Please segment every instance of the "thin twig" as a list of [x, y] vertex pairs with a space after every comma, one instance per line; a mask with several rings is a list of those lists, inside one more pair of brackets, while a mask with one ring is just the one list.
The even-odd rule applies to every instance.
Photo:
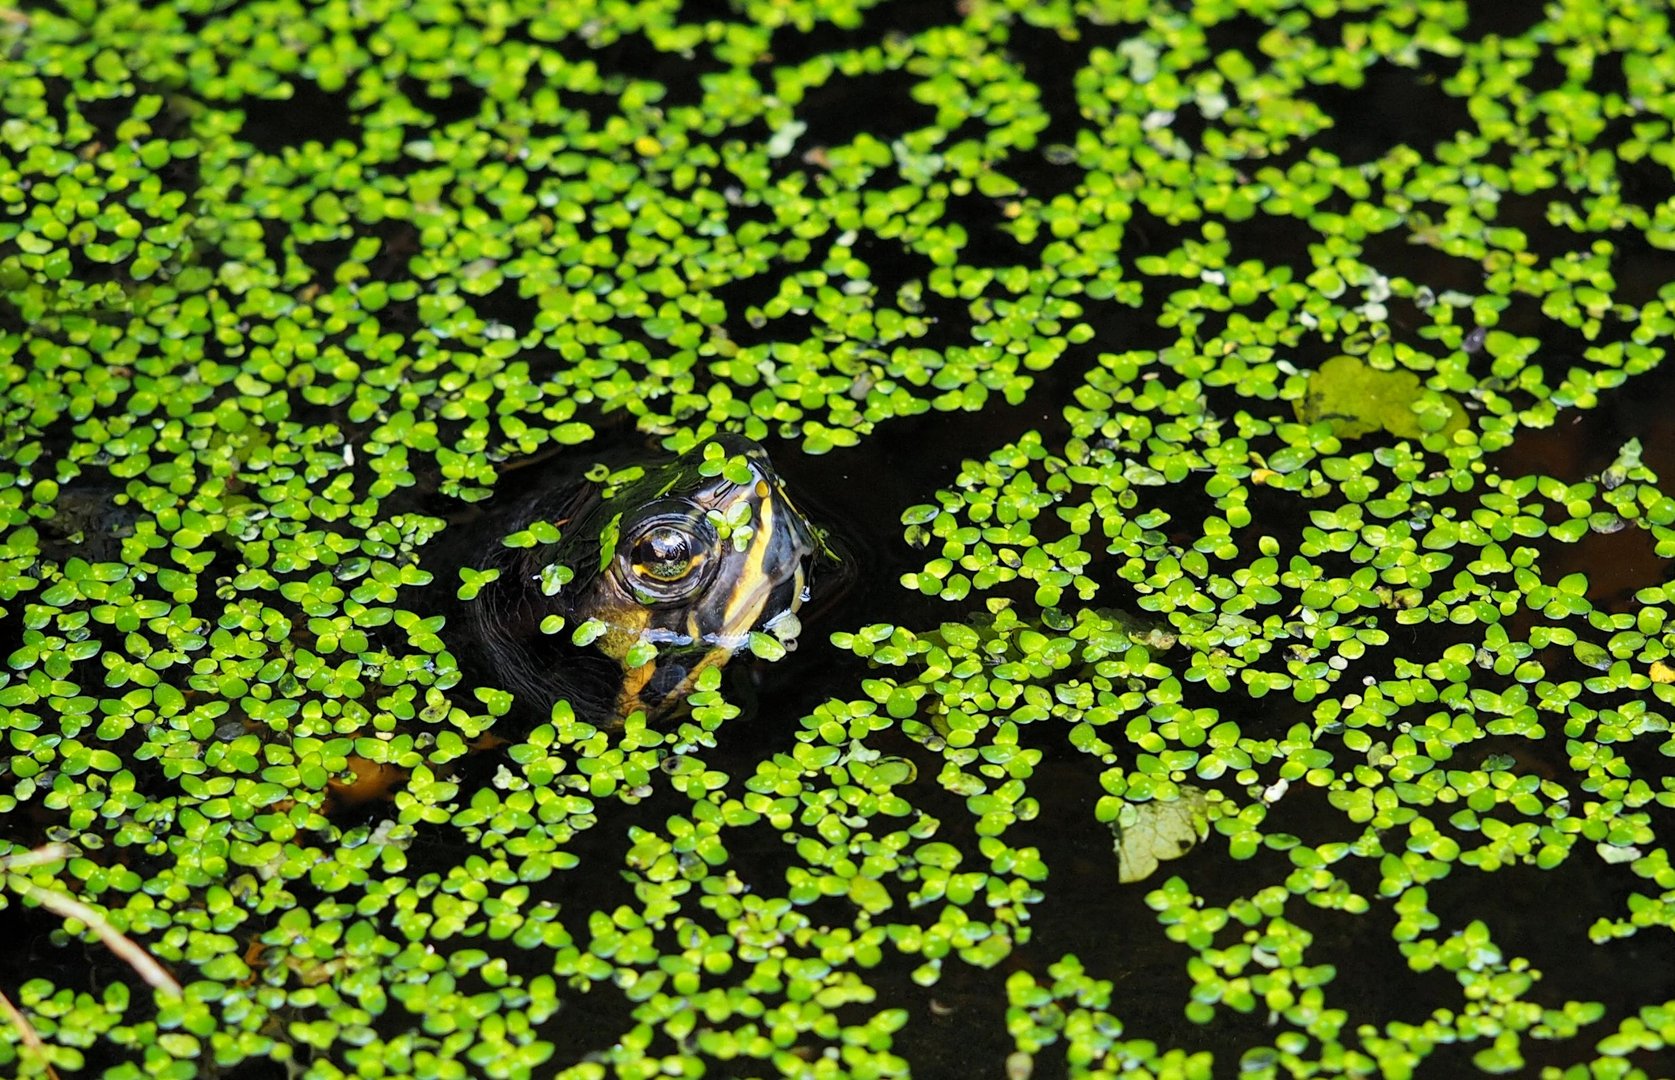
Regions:
[[[65, 893], [43, 888], [19, 875], [12, 874], [7, 877], [7, 886], [23, 897], [64, 918], [79, 920], [95, 932], [110, 950], [128, 963], [141, 978], [155, 988], [180, 996], [183, 992], [182, 987], [144, 948], [118, 930], [98, 911]], [[59, 846], [50, 846], [3, 860], [6, 868], [33, 865], [63, 858], [67, 850]]]
[[58, 1080], [58, 1076], [47, 1056], [47, 1048], [34, 1027], [4, 992], [0, 990], [0, 1009], [18, 1031], [22, 1040], [27, 1047], [39, 1056], [45, 1068], [47, 1076], [54, 1080]]
[[68, 859], [73, 853], [72, 849], [67, 845], [59, 843], [50, 843], [37, 848], [11, 855], [0, 857], [0, 870], [15, 870]]

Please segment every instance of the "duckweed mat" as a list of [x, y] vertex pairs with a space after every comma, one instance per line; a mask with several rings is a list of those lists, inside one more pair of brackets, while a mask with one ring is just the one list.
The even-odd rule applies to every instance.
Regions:
[[[1179, 0], [590, 0], [57, 1], [0, 8], [0, 836], [3, 840], [0, 1073], [28, 1077], [1371, 1076], [1657, 1077], [1675, 1074], [1675, 796], [1669, 572], [1675, 537], [1667, 346], [1675, 326], [1675, 50], [1667, 4], [1632, 0]], [[753, 692], [707, 677], [679, 724], [589, 727], [561, 706], [526, 723], [490, 673], [459, 670], [444, 603], [473, 587], [420, 566], [426, 545], [506, 485], [651, 442], [678, 452], [723, 430], [765, 439], [786, 474], [808, 478], [862, 577]]]

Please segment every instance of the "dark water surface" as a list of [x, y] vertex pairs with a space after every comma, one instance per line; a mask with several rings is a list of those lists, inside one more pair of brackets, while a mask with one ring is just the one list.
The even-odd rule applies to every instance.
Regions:
[[[805, 718], [830, 701], [858, 700], [863, 679], [913, 680], [913, 670], [876, 668], [829, 638], [880, 622], [927, 634], [946, 621], [985, 626], [987, 597], [1006, 597], [1027, 620], [1043, 615], [1023, 580], [951, 604], [902, 585], [931, 555], [905, 541], [902, 514], [954, 486], [962, 467], [1032, 433], [1057, 453], [1072, 435], [1067, 413], [1104, 355], [1135, 350], [1154, 358], [1180, 346], [1184, 331], [1165, 321], [1183, 276], [1135, 274], [1136, 262], [1204, 241], [1202, 221], [1173, 221], [1135, 202], [1116, 257], [1140, 286], [1139, 305], [1081, 298], [1091, 339], [1069, 345], [1014, 406], [993, 394], [981, 412], [927, 412], [882, 421], [854, 447], [809, 455], [793, 431], [771, 433], [766, 445], [795, 502], [830, 533], [845, 570], [818, 577], [799, 646], [778, 664], [733, 663], [725, 691], [744, 710], [692, 754], [739, 791], [760, 765], [809, 744]], [[1106, 764], [1073, 744], [1069, 723], [1024, 724], [1020, 743], [1043, 754], [1027, 785], [1037, 813], [1005, 830], [1009, 849], [1037, 848], [1049, 874], [1027, 911], [1027, 938], [990, 969], [950, 958], [932, 986], [914, 981], [922, 957], [887, 948], [876, 967], [854, 967], [876, 997], [831, 1010], [847, 1025], [894, 1007], [910, 1015], [889, 1046], [921, 1078], [1004, 1076], [1017, 1048], [1007, 980], [1023, 973], [1050, 987], [1049, 969], [1069, 955], [1113, 988], [1106, 1009], [1130, 1039], [1214, 1057], [1213, 1075], [1289, 1075], [1261, 1055], [1298, 1025], [1268, 1012], [1218, 1007], [1208, 1024], [1189, 1021], [1194, 951], [1163, 932], [1152, 890], [1178, 874], [1207, 907], [1225, 907], [1301, 872], [1278, 844], [1236, 861], [1218, 832], [1145, 882], [1120, 884], [1111, 830], [1097, 819]], [[1541, 979], [1507, 1000], [1551, 1010], [1598, 1001], [1605, 1017], [1573, 1037], [1546, 1039], [1521, 1026], [1522, 1077], [1587, 1066], [1598, 1042], [1639, 1012], [1675, 998], [1675, 934], [1655, 920], [1632, 935], [1594, 944], [1588, 931], [1658, 891], [1629, 865], [1596, 858], [1590, 838], [1554, 869], [1457, 866], [1427, 886], [1436, 939], [1484, 920], [1502, 956], [1539, 970]], [[1330, 868], [1370, 909], [1353, 915], [1293, 887], [1283, 917], [1310, 936], [1307, 963], [1336, 967], [1324, 999], [1345, 1016], [1340, 1042], [1487, 1003], [1454, 972], [1407, 962], [1393, 898], [1380, 896], [1380, 860], [1356, 855]], [[1459, 56], [1431, 49], [1371, 63], [1352, 86], [1318, 74], [1306, 96], [1333, 124], [1239, 165], [1286, 171], [1322, 155], [1372, 171], [1406, 145], [1427, 156], [1476, 133], [1480, 121], [1447, 83], [1462, 70]], [[1077, 104], [1094, 55], [1128, 49], [1147, 24], [1195, 7], [1121, 4], [1069, 32], [1023, 7], [1000, 50], [1049, 113], [1037, 145], [998, 164], [1040, 202], [1085, 197], [1090, 180], [1073, 148], [1096, 127]], [[1657, 476], [1675, 476], [1675, 373], [1666, 362], [1541, 427], [1520, 425], [1510, 446], [1487, 455], [1472, 490], [1437, 495], [1434, 509], [1469, 517], [1494, 477], [1549, 476], [1573, 485], [1602, 475], [1634, 439]], [[695, 801], [660, 774], [641, 797], [595, 799], [596, 822], [565, 847], [580, 863], [533, 886], [533, 900], [558, 903], [570, 932], [585, 946], [589, 914], [641, 909], [647, 892], [629, 869], [639, 830], [664, 833]], [[821, 182], [817, 153], [869, 136], [888, 145], [938, 122], [922, 88], [935, 71], [927, 61], [912, 69], [829, 77], [795, 107], [802, 132], [772, 167], [776, 183]], [[1584, 572], [1590, 601], [1603, 613], [1638, 613], [1637, 593], [1669, 575], [1651, 530], [1631, 526], [1567, 542], [1533, 539], [1544, 583]], [[782, 27], [761, 70], [893, 43], [983, 14], [985, 4], [912, 1], [868, 8], [856, 26]], [[14, 903], [3, 917], [25, 947], [0, 953], [0, 985], [9, 990], [38, 975], [93, 993], [126, 974], [99, 949], [61, 942], [62, 918]], [[1562, 783], [1577, 807], [1593, 798], [1582, 741], [1548, 713], [1542, 738], [1492, 734], [1461, 744], [1439, 769], [1505, 769]], [[866, 749], [913, 763], [917, 777], [897, 791], [967, 858], [962, 870], [983, 866], [976, 812], [941, 782], [942, 748], [896, 723], [866, 738]], [[349, 95], [300, 78], [291, 105], [249, 101], [242, 137], [263, 153], [364, 136]], [[561, 984], [549, 1069], [611, 1059], [640, 1019], [618, 979], [583, 989]], [[573, 479], [588, 464], [656, 453], [656, 438], [592, 404], [580, 416], [598, 431], [591, 444], [504, 468], [490, 509]], [[1356, 13], [1325, 2], [1275, 15], [1210, 11], [1210, 51], [1274, 58], [1301, 34], [1332, 44], [1358, 32]], [[1360, 238], [1356, 257], [1389, 277], [1475, 296], [1487, 289], [1483, 261], [1420, 242], [1419, 207], [1412, 222]], [[726, 67], [705, 47], [682, 57], [633, 33], [598, 50], [565, 43], [608, 73], [659, 82], [661, 109], [696, 103]], [[1051, 235], [1017, 236], [1004, 198], [952, 195], [944, 218], [967, 232], [964, 266], [1040, 266]], [[1618, 310], [1591, 339], [1518, 294], [1497, 327], [1537, 339], [1545, 386], [1556, 386], [1600, 341], [1625, 339], [1635, 328]], [[1222, 221], [1233, 255], [1308, 275], [1324, 237], [1292, 216], [1259, 213]], [[1316, 726], [1317, 703], [1184, 683], [1181, 698], [1262, 739]], [[1324, 788], [1297, 780], [1268, 806], [1261, 832], [1314, 847], [1363, 837]], [[765, 897], [784, 893], [802, 821], [784, 833], [764, 821], [725, 830], [726, 868]], [[1449, 645], [1483, 641], [1482, 626], [1384, 621], [1391, 643], [1371, 650], [1330, 693], [1392, 676], [1400, 657], [1433, 660]], [[1675, 282], [1675, 254], [1628, 229], [1613, 233], [1617, 306], [1649, 306]], [[733, 342], [798, 341], [826, 331], [805, 315], [749, 326], [739, 313], [767, 301], [798, 264], [720, 286]], [[1500, 193], [1494, 223], [1524, 230], [1533, 257], [1552, 261], [1587, 245], [1549, 211], [1563, 190]], [[881, 307], [935, 271], [930, 257], [866, 230], [853, 242]], [[98, 517], [114, 490], [89, 483], [62, 498], [49, 556], [98, 558]], [[1262, 534], [1285, 539], [1287, 556], [1324, 504], [1253, 484], [1243, 547]], [[1460, 42], [1517, 38], [1541, 23], [1541, 4], [1445, 4]], [[477, 117], [486, 99], [471, 79], [409, 79], [403, 85], [440, 126]], [[478, 853], [455, 826], [417, 826], [405, 873], [445, 875]], [[1188, 549], [1215, 508], [1197, 477], [1145, 494], [1172, 515], [1168, 542]], [[846, 898], [822, 898], [797, 907], [813, 929], [932, 924], [931, 909], [865, 915]], [[443, 478], [429, 462], [390, 505], [454, 519], [454, 537], [467, 536], [479, 510], [439, 493]], [[943, 354], [972, 343], [977, 305], [926, 293], [927, 348]], [[1428, 304], [1392, 295], [1382, 333], [1426, 356], [1444, 354]], [[515, 282], [471, 299], [478, 314], [528, 334], [543, 311]], [[493, 789], [514, 751], [492, 742], [457, 763], [458, 804]], [[1290, 424], [1292, 406], [1205, 382], [1206, 423], [1243, 412]], [[1651, 210], [1675, 196], [1668, 169], [1639, 159], [1620, 170], [1623, 196]], [[1429, 1048], [1417, 1073], [1444, 1078], [1479, 1073], [1484, 1039]], [[1646, 735], [1610, 747], [1649, 785], [1670, 776], [1668, 745]], [[380, 270], [399, 279], [420, 246], [416, 226], [385, 220]], [[1196, 151], [1224, 127], [1197, 107], [1182, 107], [1166, 126]], [[61, 807], [7, 813], [12, 840], [38, 842], [60, 824]], [[1574, 90], [1559, 59], [1538, 49], [1524, 83], [1535, 93]], [[1282, 359], [1300, 372], [1316, 368], [1350, 342], [1318, 333]], [[1061, 1040], [1025, 1061], [1036, 1077], [1086, 1075]], [[353, 245], [347, 240], [308, 246], [303, 262], [326, 282]], [[1134, 614], [1141, 592], [1107, 572], [1096, 604]], [[1557, 645], [1539, 655], [1554, 681], [1598, 674]], [[683, 19], [749, 22], [739, 4], [688, 0]], [[332, 818], [338, 831], [382, 823], [393, 804], [374, 800]], [[527, 980], [552, 973], [543, 950], [504, 950], [509, 970]], [[780, 1062], [704, 1059], [710, 1076], [772, 1075]], [[614, 95], [574, 93], [565, 102], [604, 125], [620, 106]], [[1673, 807], [1651, 798], [1638, 808], [1663, 847], [1675, 832]], [[1661, 1045], [1629, 1055], [1645, 1076], [1675, 1076], [1675, 1057]], [[1615, 690], [1584, 698], [1592, 706], [1660, 710], [1652, 695]], [[1621, 90], [1623, 56], [1598, 56], [1592, 91]], [[1116, 723], [1105, 729], [1121, 767], [1137, 775], [1139, 754]], [[385, 328], [408, 334], [420, 328], [417, 303], [391, 306]], [[251, 1059], [219, 1075], [290, 1076], [284, 1063]], [[798, 1050], [839, 1076], [833, 1045], [809, 1036]], [[100, 1044], [88, 1052], [89, 1071], [128, 1060], [126, 1048]], [[717, 933], [726, 927], [687, 896], [679, 913]], [[393, 1038], [412, 1017], [394, 1010], [369, 1029]], [[327, 903], [327, 891], [297, 881], [298, 909]], [[1505, 621], [1515, 641], [1540, 620], [1523, 610]], [[1210, 315], [1192, 345], [1221, 334], [1230, 316]], [[1477, 670], [1472, 687], [1504, 691], [1512, 680]], [[1379, 431], [1347, 450], [1389, 448], [1397, 440]], [[1490, 359], [1474, 352], [1468, 371], [1487, 386]], [[494, 732], [514, 743], [531, 726], [525, 717]], [[1482, 422], [1482, 398], [1458, 391], [1471, 421]], [[308, 1006], [274, 1007], [274, 1032]], [[8, 652], [24, 641], [15, 619], [2, 628]], [[657, 1027], [653, 1052], [686, 1050]], [[495, 672], [469, 669], [465, 686], [493, 685]], [[759, 205], [739, 207], [740, 223], [769, 216]], [[535, 373], [563, 363], [535, 350]], [[1242, 942], [1233, 926], [1215, 938], [1224, 947]], [[1237, 313], [1265, 317], [1267, 297]], [[1335, 741], [1340, 769], [1358, 763]], [[1458, 806], [1428, 808], [1440, 825]], [[1181, 378], [1158, 362], [1147, 377]], [[776, 137], [754, 120], [751, 139]]]

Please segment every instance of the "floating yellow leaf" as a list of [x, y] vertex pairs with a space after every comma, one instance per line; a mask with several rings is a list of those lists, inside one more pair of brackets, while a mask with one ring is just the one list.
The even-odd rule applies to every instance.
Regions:
[[1183, 785], [1176, 799], [1125, 804], [1111, 825], [1119, 870], [1119, 882], [1126, 884], [1142, 880], [1155, 871], [1159, 863], [1182, 857], [1207, 835], [1209, 826], [1208, 801], [1203, 790]]

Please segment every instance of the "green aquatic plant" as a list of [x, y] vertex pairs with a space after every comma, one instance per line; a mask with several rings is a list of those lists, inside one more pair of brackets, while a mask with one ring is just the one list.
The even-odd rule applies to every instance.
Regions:
[[[0, 13], [0, 837], [12, 858], [0, 903], [25, 932], [0, 981], [23, 1022], [0, 1019], [0, 1071], [16, 1075], [221, 1076], [267, 1061], [305, 1076], [886, 1076], [935, 1071], [944, 1047], [1013, 1075], [1302, 1076], [1538, 1071], [1552, 1077], [1667, 1075], [1672, 1036], [1665, 968], [1675, 910], [1668, 846], [1671, 665], [1664, 564], [1675, 552], [1665, 432], [1643, 423], [1558, 461], [1549, 438], [1665, 392], [1674, 230], [1670, 13], [1642, 0], [1502, 12], [1456, 0], [1357, 4], [984, 0], [952, 6], [752, 0], [712, 9], [657, 0], [65, 3]], [[506, 689], [460, 664], [461, 628], [439, 612], [496, 584], [493, 572], [421, 565], [478, 500], [559, 460], [607, 488], [632, 483], [626, 431], [684, 453], [726, 430], [876, 467], [877, 437], [904, 430], [943, 474], [892, 463], [915, 487], [848, 624], [759, 630], [749, 651], [824, 674], [795, 710], [769, 684], [754, 707], [706, 668], [677, 719], [595, 727], [562, 702], [529, 724]], [[65, 895], [158, 961], [185, 992], [161, 993], [38, 900]], [[1524, 897], [1564, 897], [1570, 920], [1532, 916]], [[558, 526], [537, 521], [509, 544], [552, 544]], [[14, 859], [45, 841], [66, 851], [50, 863]], [[716, 522], [741, 543], [759, 520]]]

